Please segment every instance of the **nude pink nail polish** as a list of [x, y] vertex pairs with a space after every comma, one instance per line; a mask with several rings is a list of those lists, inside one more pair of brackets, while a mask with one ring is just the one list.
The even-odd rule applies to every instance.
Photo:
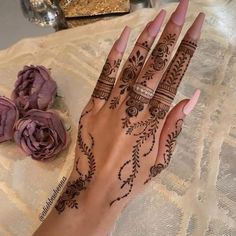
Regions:
[[199, 14], [192, 25], [189, 29], [187, 33], [191, 38], [193, 40], [198, 40], [200, 38], [201, 32], [201, 31], [205, 17], [205, 14], [203, 13], [199, 13]]
[[148, 32], [151, 37], [155, 37], [158, 33], [159, 32], [164, 20], [166, 13], [166, 11], [162, 9], [160, 12], [150, 24], [148, 27]]
[[125, 51], [128, 41], [131, 31], [131, 28], [127, 26], [126, 26], [118, 40], [116, 41], [115, 46], [116, 50], [121, 53], [123, 53]]
[[197, 103], [199, 99], [201, 92], [199, 89], [197, 89], [192, 97], [189, 101], [185, 106], [183, 109], [183, 113], [186, 115], [190, 114], [192, 110], [193, 110]]
[[190, 0], [181, 0], [175, 11], [172, 15], [171, 18], [172, 22], [173, 22], [177, 25], [182, 26], [184, 24], [185, 20], [188, 7], [189, 1]]

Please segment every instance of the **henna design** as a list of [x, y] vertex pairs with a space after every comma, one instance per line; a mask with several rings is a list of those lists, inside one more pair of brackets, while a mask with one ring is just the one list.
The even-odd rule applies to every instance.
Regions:
[[152, 113], [157, 109], [161, 110], [163, 111], [163, 115], [165, 118], [165, 115], [168, 111], [171, 104], [177, 92], [177, 90], [184, 75], [191, 59], [197, 46], [194, 42], [183, 40], [180, 45], [172, 61], [162, 79], [159, 84], [155, 94], [153, 98], [150, 102], [150, 107], [149, 112]]
[[[143, 121], [137, 122], [133, 124], [129, 124], [127, 128], [128, 128], [126, 132], [126, 134], [127, 134], [131, 135], [135, 129], [141, 128], [144, 127], [146, 128], [150, 123], [153, 118], [150, 118], [145, 121]], [[137, 136], [137, 134], [133, 134], [136, 136]]]
[[115, 97], [111, 100], [110, 107], [108, 108], [113, 109], [117, 108], [117, 107], [119, 104], [120, 97]]
[[142, 94], [143, 92], [138, 93], [133, 89], [129, 94], [130, 96], [128, 100], [126, 102], [127, 110], [126, 108], [126, 113], [128, 116], [129, 117], [137, 117], [138, 113], [144, 109], [144, 104], [148, 104], [150, 100], [151, 99], [147, 96]]
[[[122, 200], [122, 199], [127, 197], [131, 192], [133, 188], [134, 180], [136, 179], [140, 166], [140, 157], [141, 153], [140, 152], [141, 148], [146, 141], [150, 138], [152, 138], [152, 144], [150, 149], [148, 153], [144, 153], [143, 156], [147, 156], [152, 150], [155, 143], [155, 135], [158, 129], [159, 122], [158, 121], [156, 116], [153, 116], [146, 121], [137, 123], [132, 125], [130, 124], [127, 130], [126, 134], [132, 134], [132, 132], [136, 129], [143, 127], [145, 127], [143, 131], [138, 134], [138, 137], [136, 141], [134, 146], [132, 148], [132, 158], [124, 163], [121, 167], [118, 174], [118, 179], [123, 182], [122, 183], [120, 188], [123, 189], [124, 187], [128, 187], [125, 193], [111, 202], [110, 205], [111, 206], [116, 202]], [[132, 170], [130, 174], [126, 179], [122, 179], [122, 174], [123, 170], [129, 165], [133, 166], [132, 167]]]
[[128, 107], [126, 110], [127, 115], [130, 117], [135, 117], [133, 116], [137, 117], [139, 111], [142, 111], [144, 109], [144, 105], [139, 101], [131, 97], [131, 98], [128, 99], [126, 103], [126, 104]]
[[93, 92], [92, 97], [100, 99], [108, 100], [114, 85], [115, 81], [116, 78], [113, 76], [111, 75], [118, 69], [122, 60], [119, 59], [114, 61], [113, 62], [112, 66], [109, 60], [107, 60], [104, 66], [101, 74], [99, 78], [95, 88]]
[[[150, 169], [150, 172], [149, 177], [144, 183], [144, 184], [148, 183], [151, 179], [152, 178], [156, 177], [157, 175], [161, 173], [161, 171], [165, 169], [169, 164], [170, 163], [177, 140], [177, 138], [180, 134], [182, 130], [183, 119], [180, 119], [176, 122], [175, 127], [175, 131], [174, 131], [169, 134], [165, 144], [166, 150], [163, 156], [164, 163], [155, 163]], [[157, 162], [157, 158], [156, 161]]]
[[110, 105], [110, 109], [114, 109], [119, 105], [121, 96], [126, 92], [130, 91], [130, 86], [135, 80], [140, 67], [142, 67], [144, 63], [144, 56], [139, 52], [141, 51], [137, 50], [136, 54], [128, 59], [129, 63], [127, 67], [123, 70], [121, 78], [121, 83], [119, 87], [120, 88], [120, 92], [119, 96], [114, 97], [111, 101]]
[[92, 107], [87, 107], [87, 109], [86, 110], [82, 112], [80, 120], [81, 123], [82, 118], [92, 111], [94, 107], [95, 103], [94, 98], [91, 98], [91, 101], [90, 106]]
[[130, 121], [130, 117], [128, 116], [124, 117], [126, 118], [122, 118], [122, 128], [128, 128], [131, 123]]
[[170, 47], [172, 47], [176, 40], [176, 34], [167, 34], [160, 43], [158, 43], [156, 47], [154, 49], [151, 55], [152, 63], [151, 62], [150, 67], [147, 71], [143, 76], [143, 79], [146, 81], [153, 79], [153, 77], [157, 70], [158, 71], [163, 71], [166, 66], [167, 61], [168, 63], [168, 57], [170, 54]]
[[150, 101], [148, 98], [141, 96], [143, 95], [138, 94], [132, 90], [129, 95], [130, 95], [129, 99], [126, 102], [126, 107], [127, 105], [126, 112], [127, 116], [124, 118], [122, 118], [122, 128], [128, 128], [131, 123], [130, 120], [131, 117], [137, 117], [138, 113], [144, 109], [144, 104], [146, 104]]
[[147, 41], [142, 42], [144, 43], [137, 42], [136, 45], [137, 46], [142, 48], [148, 51], [150, 51], [150, 48]]
[[[89, 136], [91, 140], [91, 145], [89, 146], [85, 143], [82, 137], [83, 126], [81, 123], [81, 119], [79, 125], [78, 138], [78, 145], [82, 154], [87, 157], [88, 165], [88, 170], [86, 174], [82, 174], [80, 170], [79, 169], [79, 161], [81, 157], [76, 160], [76, 171], [78, 174], [78, 178], [72, 181], [68, 182], [66, 189], [63, 193], [58, 200], [57, 205], [56, 203], [55, 208], [58, 212], [60, 214], [64, 211], [66, 207], [78, 209], [78, 202], [76, 198], [76, 197], [80, 195], [81, 192], [86, 190], [88, 185], [91, 181], [95, 173], [96, 169], [96, 164], [95, 159], [93, 153], [94, 143], [94, 139], [93, 137], [90, 133]], [[87, 110], [89, 111], [85, 111], [81, 118], [87, 114], [92, 110]]]
[[[126, 113], [128, 117], [122, 119], [122, 121], [128, 122], [127, 121], [128, 119], [132, 117], [137, 117], [138, 113], [144, 109], [144, 104], [148, 104], [150, 100], [153, 96], [154, 95], [154, 91], [152, 89], [139, 84], [135, 84], [129, 94], [130, 96], [126, 103], [127, 108], [126, 109]], [[127, 128], [128, 127], [126, 123], [123, 122], [123, 128]]]

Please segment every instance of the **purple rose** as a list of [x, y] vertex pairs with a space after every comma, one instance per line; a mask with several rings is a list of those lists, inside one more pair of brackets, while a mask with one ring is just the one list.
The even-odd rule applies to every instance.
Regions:
[[6, 141], [11, 140], [13, 137], [13, 130], [15, 122], [17, 121], [19, 117], [19, 113], [15, 105], [12, 101], [7, 98], [3, 97], [0, 97], [0, 143]]
[[30, 65], [32, 66], [25, 66], [23, 70], [18, 73], [18, 79], [15, 84], [15, 88], [12, 94], [12, 100], [14, 101], [20, 112], [23, 115], [28, 111], [32, 109], [46, 110], [51, 106], [53, 102], [56, 95], [57, 89], [56, 82], [51, 78], [49, 70], [42, 66], [36, 66]]
[[57, 115], [51, 111], [31, 110], [25, 114], [25, 117], [21, 119], [16, 123], [15, 128], [14, 138], [16, 143], [29, 155], [34, 159], [39, 160], [46, 160], [51, 158], [57, 154], [65, 148], [67, 144], [67, 134], [64, 126], [58, 115]]

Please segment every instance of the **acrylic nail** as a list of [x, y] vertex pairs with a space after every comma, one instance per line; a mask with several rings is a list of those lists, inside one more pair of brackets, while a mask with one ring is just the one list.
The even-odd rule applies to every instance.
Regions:
[[185, 20], [188, 7], [189, 1], [190, 0], [181, 0], [175, 11], [172, 15], [171, 18], [172, 22], [173, 22], [177, 25], [182, 26], [184, 24]]
[[199, 99], [201, 92], [199, 89], [197, 89], [192, 97], [189, 101], [185, 106], [183, 109], [183, 113], [186, 115], [189, 115], [196, 105]]
[[203, 24], [205, 18], [205, 14], [203, 13], [199, 13], [199, 14], [192, 25], [189, 29], [187, 33], [188, 35], [189, 36], [190, 36], [192, 40], [198, 40], [200, 37]]
[[118, 40], [116, 41], [115, 46], [116, 50], [121, 53], [123, 53], [125, 50], [127, 46], [128, 40], [131, 32], [131, 28], [127, 26], [126, 26]]
[[162, 9], [160, 12], [150, 24], [148, 27], [148, 32], [151, 37], [155, 37], [158, 33], [160, 30], [164, 20], [166, 13], [166, 11]]

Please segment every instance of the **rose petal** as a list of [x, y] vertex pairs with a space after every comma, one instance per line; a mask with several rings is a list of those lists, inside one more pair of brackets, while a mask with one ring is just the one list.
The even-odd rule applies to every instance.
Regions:
[[0, 97], [0, 142], [8, 141], [8, 140], [12, 139], [13, 135], [13, 128], [17, 119], [18, 119], [19, 115], [19, 113], [14, 103], [9, 99], [4, 97]]
[[49, 108], [52, 104], [56, 95], [57, 87], [55, 81], [51, 78], [50, 71], [45, 68], [46, 67], [40, 66], [36, 66], [30, 65], [32, 66], [25, 66], [22, 71], [18, 72], [18, 78], [15, 84], [15, 87], [13, 91], [11, 96], [20, 111], [21, 116], [24, 116], [26, 112], [32, 109], [38, 109], [45, 110]]
[[33, 159], [40, 160], [44, 160], [49, 159], [53, 157], [65, 148], [67, 139], [66, 131], [64, 126], [59, 117], [55, 113], [51, 112], [46, 112], [39, 110], [31, 110], [25, 114], [25, 117], [17, 122], [14, 137], [17, 143], [22, 149], [26, 151], [27, 154], [31, 153], [30, 154]]

